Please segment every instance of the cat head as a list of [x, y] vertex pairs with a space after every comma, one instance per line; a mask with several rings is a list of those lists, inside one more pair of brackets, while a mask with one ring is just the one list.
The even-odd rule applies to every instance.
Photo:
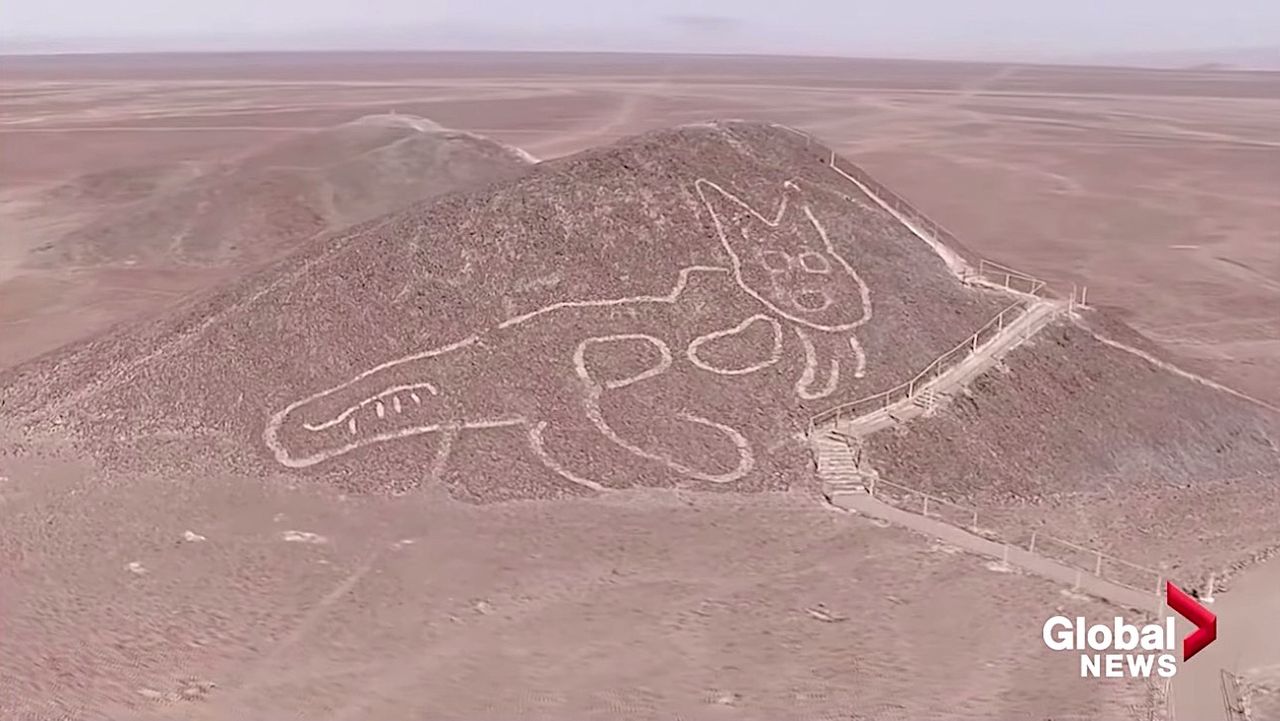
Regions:
[[867, 287], [849, 263], [836, 250], [822, 225], [805, 199], [804, 191], [793, 181], [784, 181], [775, 210], [761, 212], [735, 194], [708, 180], [699, 179], [696, 184], [697, 193], [710, 213], [723, 248], [730, 258], [735, 279], [742, 289], [765, 305], [771, 312], [800, 325], [823, 331], [845, 331], [858, 327], [870, 317], [871, 308]]

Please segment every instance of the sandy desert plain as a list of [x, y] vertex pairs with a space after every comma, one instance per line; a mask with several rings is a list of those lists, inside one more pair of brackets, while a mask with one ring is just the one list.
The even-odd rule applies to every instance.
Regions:
[[[0, 420], [0, 717], [18, 719], [556, 719], [1158, 719], [1172, 716], [1164, 688], [1153, 682], [1077, 679], [1077, 659], [1044, 650], [1039, 626], [1054, 613], [1110, 618], [1111, 606], [1031, 574], [992, 571], [987, 560], [936, 539], [825, 505], [812, 482], [788, 482], [741, 494], [673, 487], [476, 503], [435, 483], [371, 494], [297, 473], [248, 474], [181, 454], [202, 428], [170, 430], [164, 467], [108, 470], [69, 437], [23, 429], [12, 404]], [[305, 141], [371, 115], [417, 116], [552, 160], [651, 130], [721, 118], [767, 121], [804, 130], [900, 193], [979, 253], [1043, 278], [1056, 287], [1087, 286], [1089, 303], [1122, 318], [1184, 366], [1274, 408], [1280, 394], [1280, 73], [1152, 70], [803, 58], [447, 53], [11, 57], [0, 59], [0, 376], [61, 348], [143, 325], [341, 230], [411, 206], [420, 185], [379, 186], [403, 138], [384, 127]], [[1177, 509], [1154, 519], [1141, 504], [1125, 517], [1123, 477], [1102, 504], [1129, 526], [1165, 524], [1159, 548], [1192, 557], [1200, 538], [1230, 536], [1224, 565], [1265, 556], [1280, 543], [1275, 473], [1206, 511], [1200, 528], [1177, 527]], [[185, 209], [234, 208], [236, 182], [258, 172], [243, 202], [280, 195], [297, 213], [287, 222], [266, 221], [231, 247], [220, 238], [234, 223], [168, 230]], [[1255, 719], [1280, 718], [1280, 660], [1222, 654], [1213, 663], [1244, 676], [1254, 695]], [[525, 158], [496, 146], [448, 180], [472, 189], [520, 175]], [[1238, 581], [1256, 618], [1280, 618], [1275, 561]], [[1176, 701], [1179, 718], [1222, 711], [1220, 689]], [[128, 359], [104, 357], [128, 384], [148, 380]], [[413, 148], [437, 170], [450, 162], [435, 146]], [[1114, 552], [1158, 564], [1135, 547]], [[1250, 635], [1280, 637], [1276, 621]]]

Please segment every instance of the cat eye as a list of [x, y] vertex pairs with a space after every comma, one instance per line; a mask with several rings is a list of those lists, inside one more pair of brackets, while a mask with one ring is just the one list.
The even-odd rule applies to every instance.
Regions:
[[812, 251], [808, 251], [801, 254], [798, 259], [799, 264], [802, 269], [810, 273], [826, 274], [831, 272], [831, 265], [829, 260], [822, 254]]
[[783, 252], [770, 250], [764, 250], [759, 253], [761, 264], [768, 270], [772, 272], [785, 272], [790, 268], [792, 260], [790, 256]]

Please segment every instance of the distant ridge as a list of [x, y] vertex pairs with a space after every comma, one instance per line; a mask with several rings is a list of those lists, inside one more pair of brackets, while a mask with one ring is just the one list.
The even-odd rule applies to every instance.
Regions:
[[83, 176], [45, 192], [45, 201], [81, 209], [87, 220], [41, 247], [32, 258], [36, 266], [168, 265], [224, 265], [268, 259], [317, 234], [328, 232], [450, 192], [518, 175], [536, 160], [523, 151], [471, 133], [451, 130], [426, 119], [405, 115], [374, 115], [255, 150], [233, 162], [205, 165], [192, 163], [120, 169]]
[[1280, 71], [1280, 46], [1263, 46], [1247, 48], [1113, 53], [1076, 58], [1078, 62], [1140, 68], [1202, 70], [1206, 71], [1225, 70]]

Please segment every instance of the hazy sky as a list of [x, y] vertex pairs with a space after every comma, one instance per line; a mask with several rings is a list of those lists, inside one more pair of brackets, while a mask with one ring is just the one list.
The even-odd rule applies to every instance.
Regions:
[[467, 0], [3, 0], [0, 5], [0, 48], [14, 53], [38, 40], [65, 49], [367, 48], [420, 49], [546, 49], [942, 56], [1067, 56], [1103, 53], [1280, 46], [1280, 0]]

